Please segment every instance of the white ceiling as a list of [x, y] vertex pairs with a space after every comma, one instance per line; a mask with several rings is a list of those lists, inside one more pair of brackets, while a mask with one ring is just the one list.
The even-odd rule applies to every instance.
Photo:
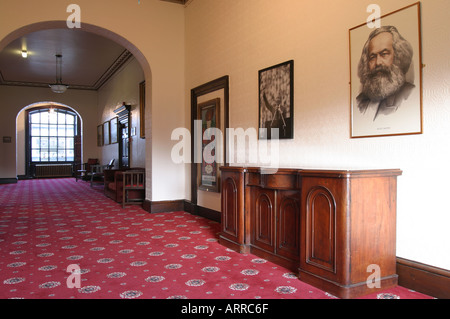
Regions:
[[[73, 89], [82, 89], [97, 90], [131, 55], [126, 49], [114, 42], [98, 35], [77, 29], [63, 28], [65, 29], [42, 30], [28, 34], [12, 42], [0, 52], [0, 85], [40, 86], [47, 87], [56, 80], [56, 54], [62, 54], [62, 82], [69, 85]], [[28, 53], [28, 58], [22, 58], [21, 53], [24, 48]]]

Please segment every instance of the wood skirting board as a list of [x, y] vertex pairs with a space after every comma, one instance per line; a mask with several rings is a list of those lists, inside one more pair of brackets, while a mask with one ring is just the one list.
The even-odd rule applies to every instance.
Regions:
[[[398, 284], [403, 287], [410, 289], [441, 299], [450, 299], [450, 271], [423, 264], [418, 262], [408, 260], [403, 258], [397, 257], [397, 263]], [[220, 222], [220, 212], [196, 205], [186, 200], [161, 201], [153, 202], [146, 200], [143, 205], [144, 210], [150, 213], [161, 213], [171, 211], [185, 211], [194, 215], [198, 215], [215, 221]]]
[[150, 213], [158, 213], [174, 211], [185, 211], [194, 215], [198, 215], [209, 219], [218, 222], [220, 222], [221, 215], [220, 212], [207, 208], [196, 205], [189, 201], [185, 200], [158, 201], [153, 201], [145, 200], [143, 204], [143, 209]]
[[417, 262], [398, 257], [397, 258], [397, 273], [399, 277], [398, 284], [403, 287], [440, 299], [450, 299], [450, 270], [443, 269], [427, 265]]
[[18, 179], [16, 178], [0, 178], [0, 184], [12, 184], [17, 183]]

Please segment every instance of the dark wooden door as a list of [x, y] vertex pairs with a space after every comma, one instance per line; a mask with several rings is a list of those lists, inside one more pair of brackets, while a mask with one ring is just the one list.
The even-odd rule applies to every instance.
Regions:
[[131, 109], [130, 105], [123, 104], [123, 105], [114, 111], [117, 115], [118, 118], [119, 134], [118, 142], [119, 146], [119, 168], [126, 168], [130, 167], [130, 133], [131, 113]]
[[129, 156], [130, 152], [129, 133], [129, 127], [128, 122], [124, 122], [119, 124], [121, 135], [120, 134], [119, 145], [119, 167], [122, 168], [128, 168], [129, 166], [130, 160]]

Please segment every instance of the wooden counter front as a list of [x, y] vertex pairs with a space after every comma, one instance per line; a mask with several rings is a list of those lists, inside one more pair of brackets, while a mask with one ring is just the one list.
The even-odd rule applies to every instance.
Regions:
[[[283, 169], [272, 172], [258, 168], [222, 167], [222, 231], [219, 238], [219, 243], [243, 253], [252, 253], [299, 273], [299, 279], [342, 298], [353, 298], [397, 285], [396, 264], [396, 198], [397, 176], [401, 175], [401, 170], [317, 170]], [[371, 278], [380, 278], [372, 283]]]

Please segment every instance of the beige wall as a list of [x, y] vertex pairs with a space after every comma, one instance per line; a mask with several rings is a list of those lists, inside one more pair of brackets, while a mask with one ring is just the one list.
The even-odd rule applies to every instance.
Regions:
[[[135, 58], [131, 58], [98, 92], [98, 124], [102, 123], [116, 117], [114, 110], [121, 106], [124, 102], [131, 107], [131, 122], [130, 127], [137, 133], [130, 137], [130, 148], [131, 152], [130, 159], [130, 167], [145, 167], [145, 139], [140, 139], [140, 129], [139, 118], [140, 114], [139, 95], [139, 83], [144, 80], [144, 75], [141, 67]], [[104, 146], [100, 148], [100, 157], [103, 164], [107, 164], [112, 158], [115, 158], [115, 166], [117, 167], [119, 162], [118, 155], [118, 143]]]
[[[280, 166], [304, 168], [400, 168], [405, 172], [399, 177], [398, 194], [398, 224], [397, 255], [406, 258], [443, 268], [450, 269], [450, 242], [447, 229], [450, 222], [450, 209], [447, 203], [450, 155], [449, 144], [450, 130], [449, 121], [450, 109], [448, 85], [450, 46], [446, 40], [450, 37], [450, 23], [447, 17], [450, 7], [449, 0], [422, 0], [422, 31], [424, 67], [423, 85], [424, 91], [423, 109], [424, 133], [420, 135], [356, 139], [350, 139], [349, 62], [349, 29], [364, 23], [369, 15], [366, 10], [372, 0], [232, 0], [193, 0], [186, 9], [186, 101], [188, 105], [190, 89], [225, 75], [230, 76], [230, 127], [247, 129], [258, 125], [258, 70], [289, 60], [294, 59], [294, 93], [295, 139], [280, 142]], [[415, 2], [408, 0], [378, 0], [384, 15]]]

